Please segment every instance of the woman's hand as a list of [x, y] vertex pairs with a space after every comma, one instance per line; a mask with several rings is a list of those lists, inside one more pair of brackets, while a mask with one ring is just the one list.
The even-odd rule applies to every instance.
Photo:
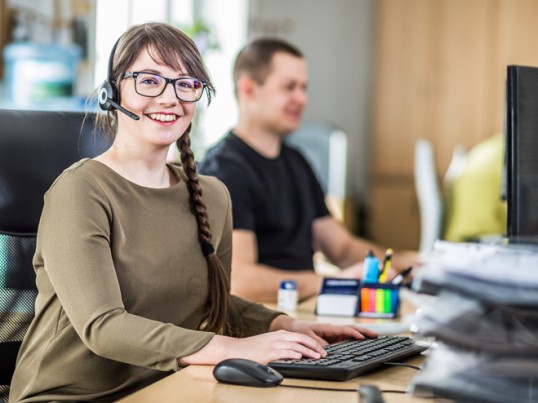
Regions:
[[367, 329], [352, 325], [335, 325], [303, 321], [297, 320], [285, 315], [278, 315], [273, 321], [270, 327], [270, 331], [282, 329], [306, 335], [317, 341], [320, 345], [325, 346], [328, 344], [348, 339], [363, 339], [367, 337], [372, 338], [378, 337], [376, 333]]
[[318, 359], [327, 356], [323, 347], [330, 343], [346, 339], [363, 339], [367, 337], [376, 338], [377, 334], [369, 330], [352, 325], [335, 325], [302, 321], [297, 320], [285, 315], [279, 315], [272, 322], [268, 333], [245, 338], [235, 338], [217, 335], [213, 337], [209, 343], [198, 351], [188, 356], [178, 359], [179, 366], [185, 366], [193, 364], [203, 364], [214, 365], [225, 359], [232, 358], [241, 358], [250, 359], [262, 363], [283, 359], [298, 359], [304, 357]]
[[235, 338], [217, 335], [213, 337], [209, 343], [200, 350], [188, 356], [178, 359], [179, 366], [184, 366], [192, 364], [216, 364], [224, 359], [233, 358], [241, 358], [250, 359], [261, 363], [265, 363], [276, 360], [283, 359], [297, 359], [304, 357], [318, 359], [327, 355], [320, 343], [308, 335], [284, 330], [279, 330], [245, 338]]

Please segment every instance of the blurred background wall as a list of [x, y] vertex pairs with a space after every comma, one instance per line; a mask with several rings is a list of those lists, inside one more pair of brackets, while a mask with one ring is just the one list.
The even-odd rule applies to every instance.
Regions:
[[[0, 108], [90, 109], [96, 105], [85, 100], [105, 77], [110, 49], [119, 35], [131, 24], [152, 20], [166, 21], [188, 31], [198, 43], [217, 87], [217, 97], [209, 108], [202, 108], [197, 124], [197, 148], [200, 155], [235, 123], [236, 115], [231, 79], [231, 68], [236, 52], [251, 36], [276, 35], [288, 39], [303, 50], [309, 65], [310, 81], [310, 104], [305, 116], [305, 123], [329, 123], [347, 135], [345, 198], [345, 224], [355, 232], [387, 245], [414, 249], [418, 247], [420, 218], [413, 180], [413, 153], [415, 142], [420, 138], [429, 139], [433, 145], [438, 176], [445, 174], [455, 146], [470, 147], [503, 128], [504, 84], [507, 64], [538, 65], [538, 0], [151, 0], [0, 0], [0, 49], [3, 55], [0, 71], [2, 75]], [[17, 60], [24, 65], [8, 75], [9, 65]], [[17, 79], [26, 85], [25, 92], [12, 86]]]

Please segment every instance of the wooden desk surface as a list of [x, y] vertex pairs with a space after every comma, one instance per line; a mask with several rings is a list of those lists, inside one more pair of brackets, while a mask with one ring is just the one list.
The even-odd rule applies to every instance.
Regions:
[[[312, 388], [328, 388], [349, 389], [353, 391], [328, 391], [311, 389], [293, 388], [282, 386], [270, 388], [261, 388], [231, 385], [218, 383], [212, 375], [213, 366], [192, 365], [161, 380], [121, 400], [122, 403], [135, 403], [158, 402], [162, 403], [185, 402], [250, 403], [250, 402], [263, 403], [267, 402], [326, 403], [360, 402], [356, 389], [362, 384], [375, 384], [382, 390], [389, 390], [406, 391], [407, 386], [413, 377], [417, 375], [417, 370], [406, 367], [390, 367], [369, 373], [345, 382], [332, 382], [286, 378], [281, 385], [293, 385], [306, 386]], [[364, 322], [370, 321], [357, 318], [345, 318], [317, 317], [314, 313], [315, 299], [311, 299], [299, 305], [297, 311], [291, 315], [306, 320], [337, 322], [341, 323]], [[399, 393], [383, 393], [384, 400], [388, 403], [425, 402], [424, 400]], [[409, 364], [419, 366], [424, 361], [424, 356], [418, 356], [405, 361]], [[402, 313], [410, 312], [412, 308], [403, 304]]]

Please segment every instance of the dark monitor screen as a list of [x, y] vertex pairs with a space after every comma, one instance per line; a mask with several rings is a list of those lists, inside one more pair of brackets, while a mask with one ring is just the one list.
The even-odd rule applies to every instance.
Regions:
[[506, 194], [508, 213], [507, 232], [509, 243], [529, 243], [538, 244], [538, 67], [516, 66], [508, 66], [507, 74], [505, 130], [506, 140]]

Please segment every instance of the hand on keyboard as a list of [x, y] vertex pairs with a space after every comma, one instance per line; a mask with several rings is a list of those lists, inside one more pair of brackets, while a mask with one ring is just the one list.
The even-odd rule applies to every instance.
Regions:
[[374, 331], [354, 325], [334, 325], [326, 323], [320, 323], [297, 320], [287, 316], [282, 315], [274, 319], [271, 327], [272, 329], [274, 323], [278, 329], [282, 329], [297, 333], [301, 333], [309, 336], [323, 346], [328, 344], [350, 339], [355, 339], [376, 338], [378, 335]]

